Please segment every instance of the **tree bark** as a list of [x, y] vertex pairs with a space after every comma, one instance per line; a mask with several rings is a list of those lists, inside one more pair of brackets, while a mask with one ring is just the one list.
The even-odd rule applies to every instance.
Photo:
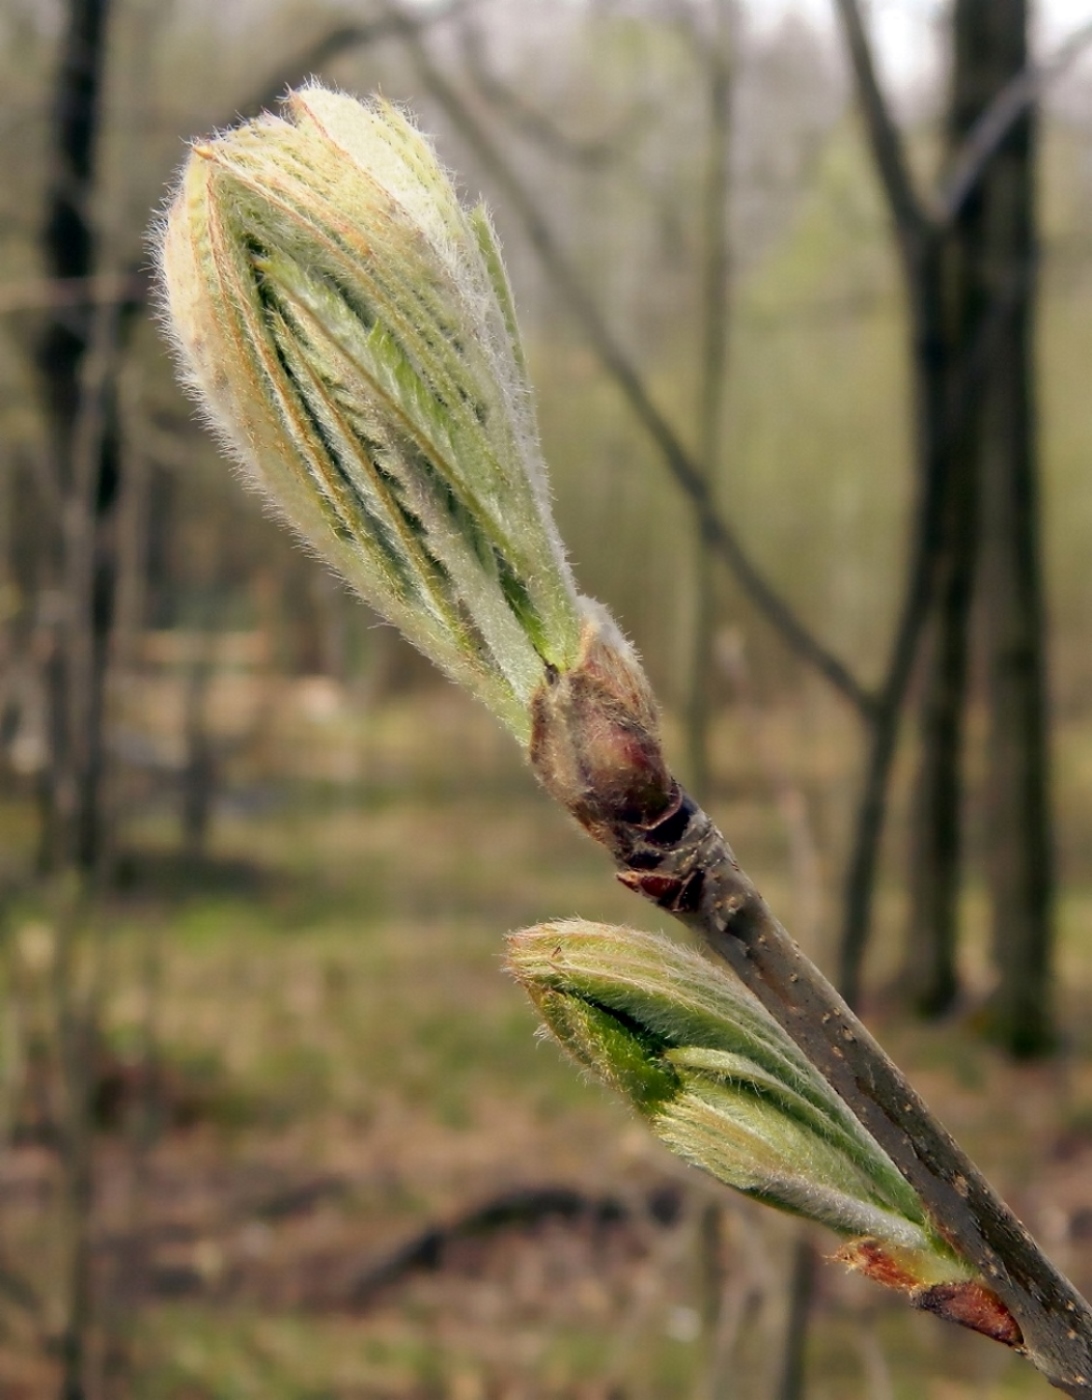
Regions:
[[[998, 986], [992, 1009], [992, 1030], [1013, 1055], [1036, 1054], [1052, 1043], [1049, 995], [1051, 872], [1045, 691], [1044, 628], [1038, 545], [1032, 347], [1034, 280], [1034, 111], [1027, 105], [991, 154], [945, 231], [947, 414], [943, 556], [922, 710], [922, 745], [911, 870], [913, 896], [906, 983], [919, 1009], [930, 1015], [945, 1011], [957, 995], [956, 951], [959, 915], [963, 746], [972, 632], [977, 621], [987, 663], [990, 724], [987, 790], [987, 870]], [[1027, 0], [958, 0], [953, 16], [953, 86], [949, 128], [950, 150], [964, 150], [986, 115], [1027, 69]], [[971, 608], [976, 590], [983, 596], [977, 614]]]
[[[978, 426], [983, 501], [982, 622], [988, 673], [989, 740], [987, 862], [995, 969], [999, 980], [991, 1009], [991, 1029], [997, 1040], [1014, 1056], [1029, 1056], [1048, 1050], [1054, 1041], [1050, 981], [1053, 875], [1050, 805], [1044, 602], [1040, 559], [1034, 390], [1035, 196], [1036, 115], [1029, 106], [997, 150], [981, 188], [981, 276], [991, 300], [1008, 308], [996, 327], [989, 380], [984, 389]], [[978, 42], [986, 53], [996, 83], [1004, 83], [1023, 70], [1027, 60], [1028, 0], [963, 0], [964, 7], [976, 13]]]
[[880, 840], [901, 711], [927, 620], [933, 632], [922, 697], [922, 755], [917, 786], [911, 884], [912, 906], [906, 985], [923, 1011], [942, 1012], [958, 993], [955, 957], [960, 867], [961, 764], [974, 600], [985, 590], [981, 629], [990, 677], [989, 877], [999, 986], [994, 1002], [994, 1033], [1015, 1054], [1030, 1054], [1050, 1044], [1051, 858], [1042, 587], [1039, 554], [1031, 359], [1034, 282], [1034, 101], [1043, 84], [1092, 40], [1092, 26], [1083, 26], [1043, 65], [1027, 62], [1027, 0], [957, 0], [953, 17], [953, 86], [948, 128], [949, 172], [931, 196], [917, 196], [902, 143], [878, 83], [866, 30], [856, 0], [837, 0], [873, 158], [892, 217], [910, 307], [917, 443], [918, 507], [906, 594], [886, 677], [872, 714], [869, 757], [847, 876], [839, 981], [851, 1005], [858, 999]]
[[[113, 376], [119, 340], [119, 308], [88, 303], [54, 307], [39, 342], [37, 356], [47, 432], [45, 473], [55, 490], [53, 564], [61, 615], [56, 619], [48, 668], [51, 750], [42, 796], [42, 863], [46, 868], [94, 864], [99, 840], [99, 810], [102, 781], [104, 686], [114, 581], [111, 522], [118, 491], [118, 428]], [[42, 248], [47, 274], [54, 279], [87, 279], [97, 270], [92, 212], [103, 80], [111, 0], [69, 0], [54, 91], [53, 140]]]
[[[943, 478], [937, 583], [923, 668], [920, 714], [920, 749], [912, 818], [910, 869], [910, 913], [903, 987], [916, 1009], [925, 1016], [943, 1015], [956, 1000], [960, 989], [957, 960], [963, 841], [965, 719], [969, 697], [972, 610], [979, 531], [979, 496], [976, 401], [979, 387], [970, 371], [988, 309], [979, 278], [982, 219], [982, 183], [970, 192], [950, 224], [937, 231], [923, 291], [936, 319], [935, 354], [917, 364], [918, 379], [933, 381], [929, 393]], [[952, 19], [952, 83], [947, 129], [949, 159], [959, 152], [997, 88], [984, 64], [974, 11], [980, 0], [958, 0]]]
[[[46, 431], [41, 539], [55, 600], [46, 673], [49, 708], [50, 753], [42, 789], [42, 865], [56, 871], [90, 870], [98, 859], [104, 752], [105, 681], [114, 585], [112, 521], [119, 481], [115, 373], [120, 342], [121, 308], [116, 302], [52, 307], [36, 350]], [[42, 252], [51, 279], [89, 279], [97, 269], [92, 213], [111, 0], [68, 0], [57, 70]], [[93, 1308], [90, 1269], [90, 1218], [93, 1194], [93, 1168], [88, 1114], [87, 1047], [94, 1013], [78, 1005], [72, 950], [82, 918], [82, 897], [73, 896], [62, 917], [65, 956], [57, 959], [57, 1007], [66, 1107], [62, 1152], [67, 1239], [64, 1325], [59, 1342], [61, 1400], [85, 1400], [87, 1355]]]

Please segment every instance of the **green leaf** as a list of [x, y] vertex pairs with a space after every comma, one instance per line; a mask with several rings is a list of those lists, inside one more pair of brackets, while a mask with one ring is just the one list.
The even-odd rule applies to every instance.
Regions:
[[822, 1224], [847, 1237], [869, 1236], [913, 1262], [920, 1277], [964, 1278], [966, 1270], [932, 1228], [916, 1196], [884, 1152], [756, 999], [723, 970], [664, 937], [580, 921], [570, 921], [531, 928], [509, 938], [509, 966], [539, 1008], [547, 1027], [571, 1055], [631, 1102], [670, 1149], [743, 1193]]

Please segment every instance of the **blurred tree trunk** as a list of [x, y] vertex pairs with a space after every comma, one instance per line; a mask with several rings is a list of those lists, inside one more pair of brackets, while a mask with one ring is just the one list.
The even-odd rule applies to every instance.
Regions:
[[[1036, 118], [1031, 107], [1014, 126], [991, 163], [982, 186], [981, 278], [993, 302], [1001, 308], [979, 419], [979, 452], [983, 501], [982, 600], [981, 617], [988, 672], [989, 738], [987, 856], [995, 969], [999, 979], [991, 1010], [991, 1031], [1010, 1053], [1022, 1057], [1046, 1051], [1054, 1041], [1050, 978], [1053, 931], [1053, 863], [1049, 783], [1045, 626], [1040, 552], [1034, 391], [1035, 203]], [[963, 0], [964, 8], [975, 13], [976, 29], [970, 40], [980, 46], [990, 82], [999, 87], [1026, 66], [1029, 13], [1028, 0]]]
[[[731, 50], [734, 0], [715, 0], [709, 46], [703, 55], [707, 70], [708, 136], [703, 203], [701, 305], [702, 324], [698, 426], [698, 459], [708, 491], [713, 495], [721, 453], [729, 330], [729, 245], [728, 208], [730, 175], [732, 55]], [[714, 671], [716, 555], [702, 516], [695, 513], [694, 576], [695, 600], [687, 718], [689, 784], [698, 801], [708, 801], [712, 779], [709, 749], [711, 691]]]
[[[976, 437], [975, 386], [968, 371], [986, 308], [979, 280], [983, 190], [979, 184], [950, 225], [933, 235], [921, 278], [921, 297], [936, 323], [927, 355], [919, 352], [918, 379], [927, 384], [941, 473], [937, 574], [932, 613], [922, 669], [919, 758], [912, 814], [910, 869], [910, 916], [903, 987], [917, 1010], [925, 1016], [942, 1015], [959, 995], [957, 955], [963, 846], [962, 833], [965, 720], [968, 698], [971, 623], [978, 535], [979, 488]], [[953, 14], [951, 91], [946, 135], [949, 159], [960, 148], [996, 89], [985, 79], [982, 48], [976, 41], [974, 8], [981, 9], [980, 0], [958, 0]]]
[[881, 838], [886, 819], [902, 714], [916, 669], [923, 638], [937, 596], [944, 535], [947, 471], [946, 428], [949, 399], [955, 390], [947, 372], [943, 246], [938, 230], [914, 185], [906, 150], [878, 80], [870, 41], [857, 0], [836, 0], [854, 75], [857, 96], [878, 181], [887, 200], [903, 278], [908, 311], [916, 495], [901, 604], [885, 668], [868, 720], [868, 749], [845, 878], [838, 986], [851, 1007], [859, 1004], [879, 863]]
[[[50, 651], [47, 668], [49, 751], [42, 789], [42, 865], [55, 871], [91, 870], [99, 859], [106, 662], [113, 597], [113, 545], [110, 529], [118, 488], [118, 427], [113, 379], [119, 350], [120, 307], [86, 301], [51, 311], [36, 350], [47, 439], [41, 468], [42, 510], [41, 540], [51, 584]], [[79, 886], [68, 879], [63, 886], [56, 996], [64, 1108], [61, 1151], [65, 1229], [64, 1326], [58, 1343], [61, 1400], [85, 1400], [92, 1303], [90, 1219], [93, 1199], [89, 1051], [94, 1042], [95, 998], [82, 999], [76, 986], [84, 902]], [[64, 10], [53, 106], [42, 251], [47, 275], [54, 279], [89, 279], [97, 267], [93, 221], [96, 160], [111, 0], [69, 0]]]
[[[1033, 1054], [1051, 1043], [1049, 988], [1051, 865], [1045, 694], [1044, 627], [1038, 545], [1032, 366], [1034, 222], [1034, 116], [1028, 107], [993, 156], [944, 236], [942, 282], [949, 333], [945, 356], [949, 376], [941, 569], [923, 693], [922, 742], [911, 866], [913, 897], [906, 980], [918, 1008], [929, 1015], [945, 1011], [958, 993], [956, 963], [961, 865], [962, 762], [972, 624], [979, 621], [988, 674], [987, 877], [991, 900], [998, 989], [991, 1014], [996, 1037], [1014, 1054]], [[990, 106], [1027, 65], [1027, 0], [958, 0], [952, 17], [953, 86], [949, 125], [950, 149], [957, 152]], [[982, 603], [972, 610], [977, 581]]]
[[1051, 869], [1042, 589], [1039, 559], [1032, 391], [1034, 215], [1034, 104], [1045, 80], [1063, 70], [1092, 35], [1092, 25], [1076, 31], [1049, 62], [1033, 68], [1027, 53], [1028, 0], [956, 0], [952, 19], [953, 83], [948, 131], [949, 169], [929, 200], [917, 194], [902, 141], [878, 82], [869, 40], [857, 0], [837, 0], [875, 166], [889, 204], [911, 311], [919, 499], [903, 612], [871, 725], [871, 751], [849, 870], [841, 955], [841, 985], [851, 1004], [859, 994], [877, 855], [902, 701], [913, 672], [925, 621], [932, 644], [923, 670], [921, 755], [916, 794], [911, 883], [913, 906], [904, 983], [922, 1010], [938, 1013], [958, 992], [955, 957], [961, 857], [962, 749], [972, 631], [987, 655], [990, 712], [988, 865], [999, 988], [993, 1004], [993, 1030], [1012, 1053], [1031, 1054], [1050, 1044]]
[[[50, 704], [50, 753], [42, 791], [42, 862], [46, 868], [93, 865], [101, 838], [99, 810], [103, 763], [104, 685], [114, 580], [110, 527], [118, 490], [118, 425], [112, 378], [118, 350], [120, 322], [118, 308], [92, 305], [89, 301], [52, 310], [36, 350], [47, 430], [45, 474], [49, 509], [42, 534], [53, 537], [54, 596], [57, 600], [48, 677]], [[53, 122], [42, 250], [48, 276], [58, 279], [89, 279], [97, 265], [93, 218], [96, 152], [111, 0], [68, 0], [53, 96]]]

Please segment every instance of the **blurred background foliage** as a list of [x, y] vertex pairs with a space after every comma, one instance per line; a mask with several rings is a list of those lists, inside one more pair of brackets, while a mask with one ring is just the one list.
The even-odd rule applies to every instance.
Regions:
[[[731, 1202], [679, 1166], [533, 1038], [534, 1019], [500, 969], [503, 930], [565, 914], [655, 925], [537, 792], [503, 736], [313, 562], [239, 486], [178, 389], [153, 317], [147, 233], [186, 140], [252, 111], [307, 74], [409, 104], [470, 197], [485, 196], [498, 224], [522, 321], [560, 526], [584, 590], [607, 601], [641, 650], [664, 703], [673, 754], [683, 755], [699, 587], [693, 512], [538, 252], [506, 184], [442, 97], [453, 90], [526, 190], [613, 339], [686, 450], [701, 455], [708, 62], [715, 0], [487, 0], [403, 11], [301, 0], [97, 0], [106, 31], [95, 158], [76, 200], [95, 244], [88, 277], [57, 278], [42, 247], [56, 185], [57, 77], [69, 0], [0, 0], [0, 1017], [0, 1393], [8, 1397], [349, 1400], [367, 1397], [997, 1397], [1046, 1394], [1046, 1385], [985, 1342], [913, 1315], [829, 1268], [812, 1277], [791, 1225]], [[712, 499], [808, 628], [870, 685], [880, 681], [900, 596], [915, 491], [905, 290], [836, 29], [820, 9], [739, 4], [731, 16], [725, 369]], [[1092, 471], [1092, 68], [1085, 60], [1048, 88], [1040, 131], [1038, 373], [1058, 878], [1056, 978], [1062, 1054], [1014, 1067], [978, 1035], [992, 976], [980, 855], [986, 736], [980, 657], [971, 687], [960, 1001], [940, 1025], [915, 1023], [901, 1000], [912, 726], [900, 752], [870, 948], [867, 1011], [949, 1122], [1079, 1283], [1092, 1282], [1092, 799]], [[708, 801], [750, 871], [814, 957], [835, 967], [839, 892], [863, 750], [852, 709], [788, 649], [726, 569], [713, 576]], [[68, 528], [40, 380], [44, 328], [68, 318], [90, 348], [77, 377], [85, 406], [107, 382], [116, 410], [112, 487], [83, 497], [113, 568], [110, 618], [77, 625], [57, 534]], [[50, 850], [51, 672], [65, 630], [104, 638], [101, 786], [86, 860]], [[913, 163], [931, 172], [942, 140], [948, 6], [905, 3], [919, 48], [885, 57]], [[90, 661], [73, 693], [86, 699], [96, 684]]]

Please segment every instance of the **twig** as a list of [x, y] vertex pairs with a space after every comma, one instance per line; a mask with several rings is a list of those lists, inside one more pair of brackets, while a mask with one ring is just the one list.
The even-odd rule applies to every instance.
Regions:
[[651, 826], [633, 825], [619, 814], [607, 829], [600, 823], [599, 838], [620, 865], [622, 882], [681, 920], [701, 937], [707, 948], [729, 964], [877, 1140], [918, 1195], [938, 1230], [978, 1272], [1016, 1320], [1023, 1338], [1017, 1347], [1054, 1385], [1073, 1397], [1092, 1397], [1092, 1309], [1048, 1259], [844, 1001], [777, 922], [709, 817], [678, 787], [667, 811]]

